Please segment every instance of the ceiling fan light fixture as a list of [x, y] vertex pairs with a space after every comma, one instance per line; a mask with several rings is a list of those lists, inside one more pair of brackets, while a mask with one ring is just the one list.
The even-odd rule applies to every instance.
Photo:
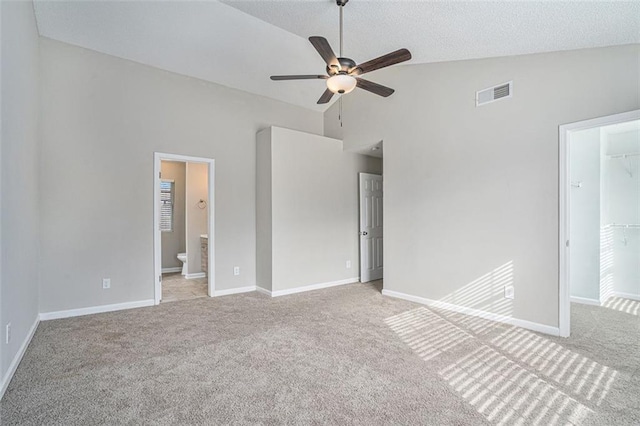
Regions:
[[357, 82], [356, 78], [347, 74], [337, 74], [332, 76], [326, 80], [327, 88], [332, 92], [338, 94], [344, 94], [349, 93], [355, 89]]
[[412, 54], [406, 49], [399, 49], [395, 51], [363, 63], [357, 64], [354, 60], [343, 55], [343, 9], [349, 0], [335, 0], [340, 9], [340, 43], [339, 56], [336, 55], [327, 40], [321, 36], [310, 36], [309, 40], [326, 64], [327, 75], [279, 75], [271, 76], [271, 80], [292, 80], [315, 79], [325, 79], [327, 87], [318, 100], [316, 104], [328, 104], [335, 94], [346, 94], [352, 92], [356, 87], [382, 97], [387, 97], [394, 93], [392, 89], [359, 77], [369, 72], [410, 60]]

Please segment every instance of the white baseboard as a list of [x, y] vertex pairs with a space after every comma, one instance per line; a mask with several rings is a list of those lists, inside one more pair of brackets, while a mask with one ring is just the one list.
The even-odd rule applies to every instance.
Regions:
[[23, 357], [25, 352], [33, 337], [40, 321], [39, 316], [36, 316], [34, 323], [29, 330], [24, 340], [14, 358], [11, 363], [0, 384], [0, 400], [1, 400], [13, 377], [13, 376]]
[[169, 273], [180, 272], [182, 271], [182, 267], [171, 267], [167, 268], [162, 268], [161, 272], [164, 273]]
[[247, 287], [243, 287], [223, 290], [215, 290], [213, 296], [214, 297], [216, 297], [236, 294], [256, 291], [256, 286], [245, 286]]
[[258, 288], [258, 291], [268, 294], [272, 297], [276, 297], [309, 291], [327, 288], [342, 285], [359, 282], [359, 277], [354, 277], [354, 278], [322, 283], [308, 285], [289, 289], [270, 291], [263, 289]]
[[596, 299], [585, 298], [573, 296], [572, 297], [571, 295], [570, 300], [572, 303], [576, 303], [588, 305], [601, 306], [601, 304], [600, 300]]
[[116, 311], [151, 306], [155, 306], [155, 300], [153, 299], [139, 301], [97, 306], [91, 307], [60, 311], [41, 313], [39, 317], [41, 321], [81, 316], [92, 314]]
[[538, 332], [555, 336], [560, 336], [560, 328], [532, 322], [498, 314], [491, 313], [471, 308], [464, 307], [452, 304], [411, 295], [390, 290], [383, 289], [382, 294], [386, 296], [402, 299], [433, 307], [444, 309], [485, 319], [516, 326]]
[[206, 273], [204, 272], [198, 272], [200, 273], [196, 273], [186, 274], [185, 277], [187, 279], [191, 279], [204, 278], [206, 277]]
[[256, 291], [260, 293], [264, 294], [270, 297], [272, 296], [272, 292], [271, 291], [261, 287], [257, 286], [256, 287]]
[[633, 300], [638, 301], [640, 301], [640, 294], [636, 294], [620, 292], [614, 292], [613, 295], [617, 297]]

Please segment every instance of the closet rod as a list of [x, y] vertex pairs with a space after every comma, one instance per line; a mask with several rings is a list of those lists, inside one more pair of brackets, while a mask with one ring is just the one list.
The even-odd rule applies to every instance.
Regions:
[[640, 156], [640, 152], [633, 152], [631, 153], [617, 154], [607, 155], [607, 157], [611, 159], [624, 158], [638, 156]]

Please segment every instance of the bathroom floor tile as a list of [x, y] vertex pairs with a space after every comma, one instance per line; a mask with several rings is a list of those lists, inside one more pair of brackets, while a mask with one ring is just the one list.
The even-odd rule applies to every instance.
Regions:
[[207, 289], [207, 278], [187, 279], [179, 273], [171, 273], [169, 274], [163, 274], [162, 291], [162, 303], [184, 300], [194, 299], [208, 296]]

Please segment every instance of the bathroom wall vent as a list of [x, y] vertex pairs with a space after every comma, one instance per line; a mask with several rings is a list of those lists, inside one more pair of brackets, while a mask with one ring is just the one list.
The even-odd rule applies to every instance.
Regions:
[[513, 83], [512, 81], [504, 83], [476, 92], [476, 106], [481, 106], [501, 99], [512, 98], [512, 89]]

